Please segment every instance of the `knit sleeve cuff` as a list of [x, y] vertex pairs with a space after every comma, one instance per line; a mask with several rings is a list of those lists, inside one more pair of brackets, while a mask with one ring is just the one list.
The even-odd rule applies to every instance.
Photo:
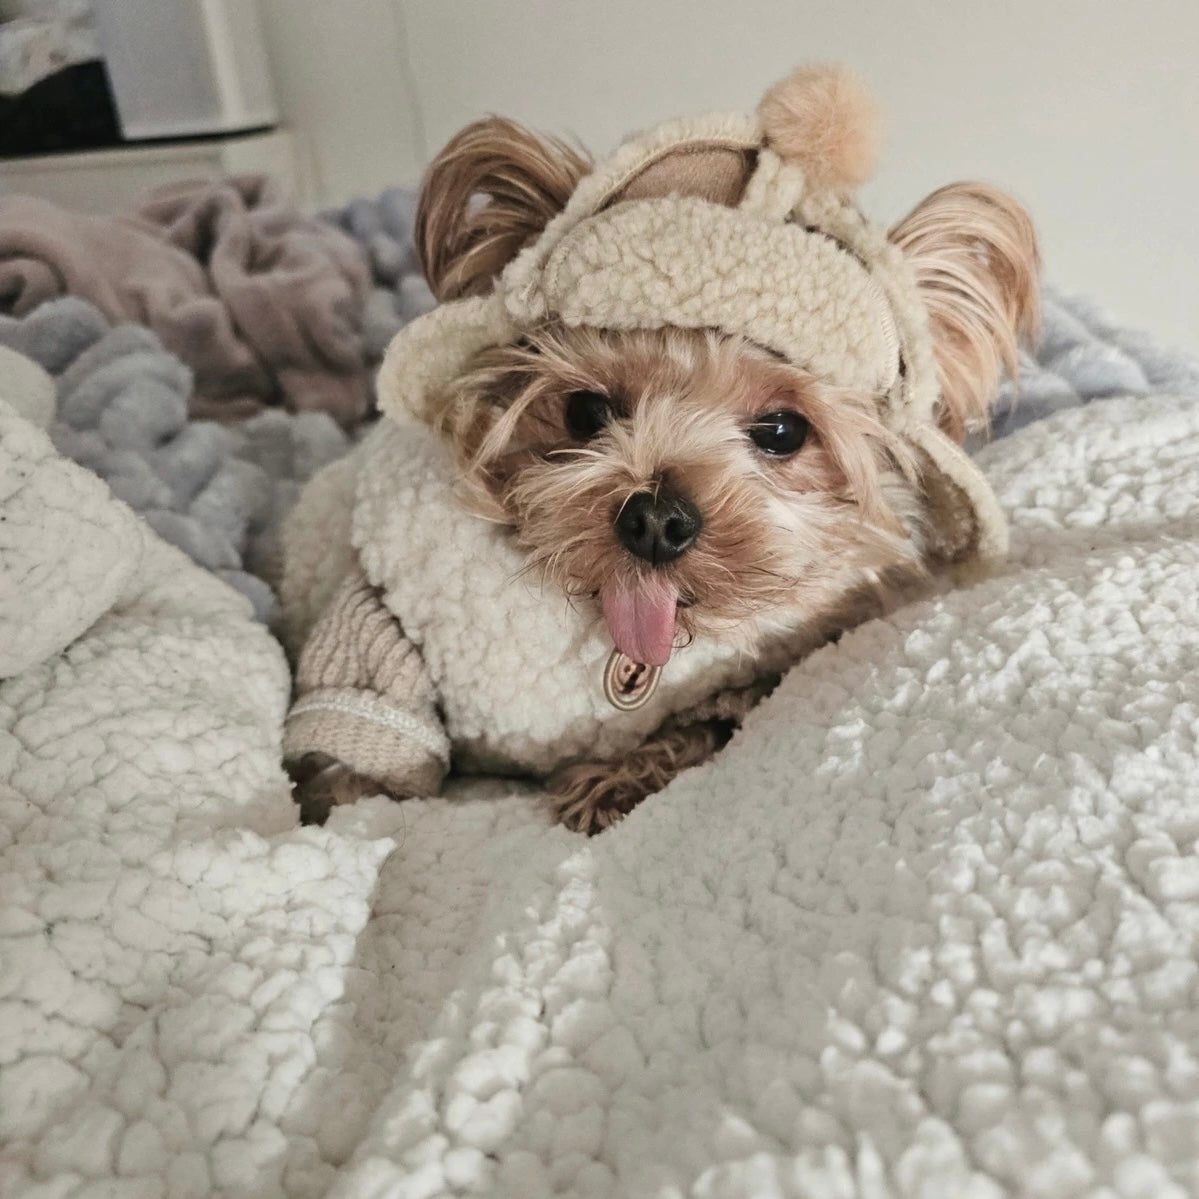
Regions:
[[450, 746], [445, 732], [435, 720], [395, 706], [375, 691], [325, 687], [306, 693], [291, 707], [284, 730], [284, 760], [295, 761], [307, 753], [320, 752], [344, 762], [355, 771], [374, 779], [395, 796], [424, 796], [437, 794], [446, 774], [450, 757]]

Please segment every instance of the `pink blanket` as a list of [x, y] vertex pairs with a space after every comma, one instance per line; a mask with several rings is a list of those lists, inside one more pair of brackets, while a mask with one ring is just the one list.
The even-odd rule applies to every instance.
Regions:
[[303, 215], [277, 197], [263, 177], [248, 176], [168, 185], [148, 193], [132, 212], [109, 218], [81, 215], [29, 196], [0, 197], [0, 311], [21, 317], [46, 300], [69, 294], [91, 301], [112, 320], [132, 320], [150, 327], [195, 373], [192, 415], [235, 420], [276, 404], [294, 410], [325, 409], [344, 425], [355, 423], [369, 407], [369, 378], [362, 329], [370, 279], [360, 247], [334, 226]]

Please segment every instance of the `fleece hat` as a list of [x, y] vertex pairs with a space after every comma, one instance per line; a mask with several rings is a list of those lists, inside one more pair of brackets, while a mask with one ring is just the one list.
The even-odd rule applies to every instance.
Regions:
[[1005, 520], [985, 479], [966, 455], [936, 424], [939, 389], [927, 316], [908, 263], [882, 230], [866, 221], [852, 201], [852, 190], [870, 174], [874, 123], [872, 104], [851, 77], [834, 68], [801, 70], [769, 91], [754, 116], [719, 114], [673, 121], [631, 138], [581, 180], [561, 213], [508, 265], [490, 294], [447, 303], [401, 330], [389, 349], [378, 378], [379, 404], [385, 414], [413, 416], [436, 426], [440, 400], [481, 349], [510, 342], [546, 320], [616, 330], [674, 327], [714, 329], [749, 339], [826, 382], [874, 396], [883, 424], [912, 450], [920, 469], [937, 554], [954, 564], [1002, 557], [1008, 544]]

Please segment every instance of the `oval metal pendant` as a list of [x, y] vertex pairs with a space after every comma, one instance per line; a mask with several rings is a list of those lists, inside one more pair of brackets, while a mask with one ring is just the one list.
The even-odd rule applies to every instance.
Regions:
[[656, 690], [661, 672], [660, 667], [637, 663], [617, 649], [613, 649], [604, 671], [603, 683], [605, 696], [614, 707], [623, 711], [631, 711], [639, 708], [647, 702]]

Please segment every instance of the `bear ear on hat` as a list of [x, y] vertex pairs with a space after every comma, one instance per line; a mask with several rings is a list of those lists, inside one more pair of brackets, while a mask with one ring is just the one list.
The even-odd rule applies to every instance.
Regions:
[[626, 200], [641, 200], [674, 196], [699, 198], [715, 204], [732, 207], [740, 201], [758, 160], [756, 150], [740, 144], [723, 144], [715, 139], [693, 142], [685, 142], [654, 157], [604, 199], [602, 209]]
[[839, 66], [803, 66], [771, 88], [759, 104], [758, 113], [767, 145], [785, 161], [801, 167], [809, 187], [846, 193], [866, 182], [873, 170], [877, 155], [881, 118], [877, 104], [853, 73]]

